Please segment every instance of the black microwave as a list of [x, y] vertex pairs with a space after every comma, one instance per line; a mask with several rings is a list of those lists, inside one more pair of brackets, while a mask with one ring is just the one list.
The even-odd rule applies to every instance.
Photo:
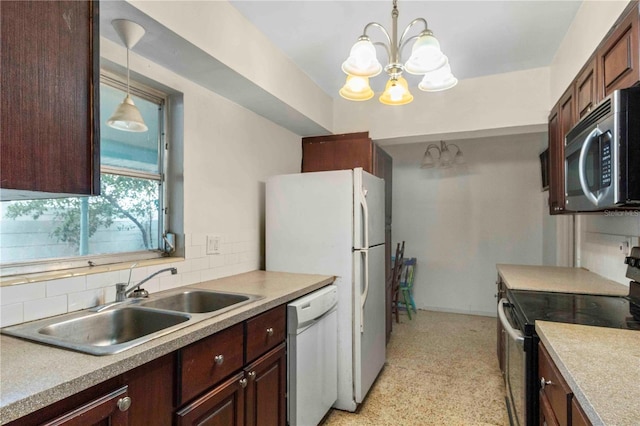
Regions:
[[578, 212], [603, 211], [608, 209], [640, 207], [640, 86], [615, 91], [601, 102], [598, 106], [575, 125], [565, 136], [565, 149], [564, 168], [566, 200], [566, 210]]

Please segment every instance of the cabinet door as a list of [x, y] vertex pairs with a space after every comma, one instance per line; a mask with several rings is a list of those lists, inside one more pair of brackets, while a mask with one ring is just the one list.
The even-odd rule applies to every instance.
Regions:
[[592, 424], [577, 401], [575, 397], [573, 397], [571, 405], [571, 418], [572, 426], [591, 426]]
[[599, 90], [603, 98], [611, 94], [614, 90], [629, 87], [635, 84], [640, 80], [639, 55], [638, 7], [636, 3], [628, 14], [605, 40], [602, 46], [597, 50]]
[[244, 372], [240, 372], [225, 382], [200, 397], [177, 412], [175, 416], [175, 424], [178, 426], [197, 425], [218, 426], [244, 426], [245, 393], [245, 389], [247, 381], [244, 376]]
[[0, 162], [2, 199], [50, 197], [52, 193], [88, 195], [99, 193], [99, 62], [98, 1], [0, 1], [0, 69]]
[[[548, 353], [542, 344], [539, 344], [539, 358], [538, 356], [539, 375], [538, 379], [542, 385], [544, 381], [544, 386], [541, 385], [540, 396], [540, 402], [541, 410], [544, 414], [543, 406], [548, 405], [546, 410], [552, 412], [558, 424], [562, 426], [568, 425], [570, 420], [570, 402], [573, 395], [570, 389]], [[547, 424], [553, 424], [549, 421], [553, 415], [546, 413]]]
[[559, 183], [563, 176], [561, 172], [562, 163], [560, 159], [564, 156], [564, 147], [560, 146], [558, 105], [555, 106], [550, 115], [548, 125], [549, 151], [549, 204], [550, 214], [555, 214], [559, 213], [560, 193], [563, 189]]
[[276, 348], [269, 352], [245, 369], [248, 380], [248, 385], [246, 389], [246, 426], [281, 426], [286, 424], [286, 401], [285, 397], [286, 387], [286, 356], [285, 347], [287, 346], [283, 343]]
[[127, 393], [127, 385], [120, 388], [104, 396], [89, 402], [68, 413], [50, 421], [44, 423], [43, 426], [86, 426], [91, 425], [118, 426], [129, 425], [128, 410], [131, 402]]
[[593, 107], [598, 101], [596, 91], [596, 62], [594, 57], [586, 65], [576, 79], [576, 109], [578, 116], [578, 120], [580, 119], [590, 112]]
[[373, 144], [367, 132], [302, 138], [302, 172], [311, 172], [335, 170], [346, 170], [361, 167], [366, 171], [373, 174], [374, 170], [373, 157]]

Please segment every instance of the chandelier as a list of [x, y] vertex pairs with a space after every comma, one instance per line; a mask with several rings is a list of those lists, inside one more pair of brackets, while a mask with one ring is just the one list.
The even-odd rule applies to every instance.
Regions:
[[[339, 92], [343, 98], [354, 101], [364, 101], [372, 98], [375, 94], [369, 85], [369, 78], [376, 76], [384, 70], [376, 56], [376, 46], [381, 46], [385, 48], [388, 58], [388, 63], [384, 68], [389, 78], [384, 91], [378, 100], [384, 104], [391, 105], [403, 105], [411, 102], [414, 98], [409, 91], [407, 80], [401, 76], [404, 71], [416, 75], [423, 75], [423, 80], [419, 83], [418, 88], [424, 91], [440, 91], [454, 87], [458, 82], [451, 72], [447, 57], [441, 52], [439, 42], [428, 28], [427, 21], [422, 18], [414, 19], [404, 30], [399, 40], [397, 22], [399, 14], [397, 6], [397, 0], [393, 0], [392, 19], [392, 35], [382, 25], [376, 22], [371, 22], [366, 25], [363, 32], [351, 49], [349, 58], [342, 64], [342, 70], [347, 74], [346, 83]], [[367, 34], [370, 27], [379, 28], [385, 37], [385, 42], [372, 42]], [[401, 57], [403, 48], [415, 39], [408, 61], [402, 63]], [[414, 25], [422, 22], [424, 29], [417, 35], [408, 37], [408, 33]]]
[[[448, 168], [455, 165], [464, 164], [465, 161], [461, 149], [453, 143], [447, 144], [443, 141], [440, 141], [440, 147], [435, 144], [430, 144], [427, 148], [423, 156], [420, 168], [432, 168], [436, 166], [443, 168]], [[456, 152], [454, 156], [449, 149], [450, 146], [456, 148]], [[434, 149], [438, 153], [435, 159], [430, 151]]]

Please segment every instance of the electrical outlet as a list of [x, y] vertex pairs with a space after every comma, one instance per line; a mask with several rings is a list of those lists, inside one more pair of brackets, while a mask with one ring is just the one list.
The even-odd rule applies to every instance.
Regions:
[[625, 240], [620, 242], [619, 245], [619, 249], [621, 253], [625, 256], [629, 256], [630, 255], [631, 245], [631, 238], [626, 238]]
[[207, 235], [206, 249], [206, 253], [207, 255], [211, 255], [220, 254], [221, 252], [221, 237], [217, 235]]

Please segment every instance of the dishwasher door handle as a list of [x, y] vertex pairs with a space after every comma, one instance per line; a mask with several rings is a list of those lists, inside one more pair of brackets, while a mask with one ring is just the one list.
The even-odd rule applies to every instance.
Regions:
[[498, 303], [498, 313], [499, 319], [504, 329], [510, 336], [514, 340], [519, 343], [524, 343], [524, 337], [521, 331], [513, 328], [508, 320], [504, 311], [504, 303], [509, 304], [509, 302], [506, 298], [502, 298]]

